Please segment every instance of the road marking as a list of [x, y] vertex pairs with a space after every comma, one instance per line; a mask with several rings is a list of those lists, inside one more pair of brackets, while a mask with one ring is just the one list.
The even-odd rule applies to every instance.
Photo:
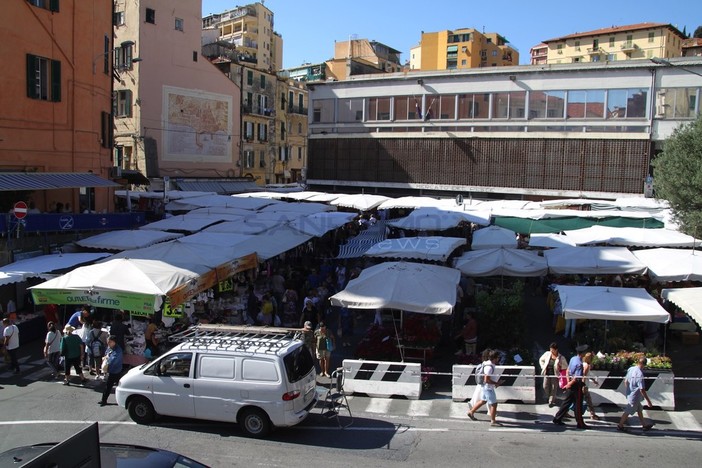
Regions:
[[375, 398], [370, 400], [370, 401], [364, 412], [377, 413], [387, 413], [392, 402], [392, 399], [375, 399]]
[[369, 427], [349, 426], [345, 428], [322, 426], [296, 426], [294, 430], [333, 430], [354, 431], [381, 431], [404, 432], [448, 432], [449, 428], [424, 428], [400, 426], [386, 427]]
[[411, 416], [428, 416], [430, 415], [433, 402], [432, 400], [411, 400], [409, 405], [408, 414]]
[[467, 413], [468, 409], [468, 405], [464, 403], [452, 403], [450, 406], [450, 412], [449, 417], [451, 418], [464, 419], [468, 419]]
[[[26, 421], [0, 421], [0, 426], [13, 425], [23, 425], [46, 424], [90, 424], [96, 421], [65, 420], [28, 420]], [[136, 425], [136, 422], [130, 421], [104, 421], [103, 420], [99, 421], [99, 425]]]
[[678, 430], [687, 431], [691, 431], [702, 432], [702, 425], [699, 424], [693, 415], [689, 413], [669, 412], [668, 415], [672, 423]]

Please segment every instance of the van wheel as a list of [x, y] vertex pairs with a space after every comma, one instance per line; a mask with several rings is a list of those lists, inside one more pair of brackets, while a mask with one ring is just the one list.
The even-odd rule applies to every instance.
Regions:
[[261, 438], [266, 436], [270, 433], [271, 427], [271, 422], [267, 415], [262, 409], [255, 408], [244, 409], [239, 419], [240, 426], [250, 437]]
[[149, 424], [154, 421], [156, 414], [153, 406], [147, 398], [141, 397], [135, 397], [128, 403], [128, 411], [132, 420], [139, 424]]

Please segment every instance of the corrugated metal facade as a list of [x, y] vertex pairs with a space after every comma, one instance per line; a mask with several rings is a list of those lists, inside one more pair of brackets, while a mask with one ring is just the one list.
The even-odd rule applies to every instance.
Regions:
[[645, 140], [585, 139], [510, 139], [418, 138], [399, 139], [393, 138], [309, 139], [309, 179], [349, 181], [451, 185], [515, 188], [534, 190], [559, 190], [595, 192], [641, 193], [643, 180], [647, 174], [652, 144]]

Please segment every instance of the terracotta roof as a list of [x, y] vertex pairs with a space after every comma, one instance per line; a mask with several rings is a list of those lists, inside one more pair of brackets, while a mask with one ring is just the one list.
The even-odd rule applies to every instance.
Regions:
[[647, 22], [645, 23], [640, 23], [622, 26], [614, 26], [585, 32], [581, 32], [542, 41], [545, 43], [560, 41], [576, 38], [597, 36], [625, 32], [648, 29], [661, 28], [668, 28], [678, 35], [684, 37], [682, 33], [677, 28], [670, 24], [666, 23], [655, 23]]
[[691, 38], [689, 39], [685, 39], [682, 43], [682, 48], [698, 47], [702, 47], [702, 38]]

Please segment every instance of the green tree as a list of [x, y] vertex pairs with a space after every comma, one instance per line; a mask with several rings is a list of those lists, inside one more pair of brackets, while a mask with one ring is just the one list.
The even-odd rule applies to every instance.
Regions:
[[702, 38], [702, 26], [698, 26], [695, 30], [693, 34], [693, 37], [696, 38]]
[[663, 153], [653, 161], [656, 197], [667, 200], [670, 204], [675, 218], [680, 224], [683, 231], [698, 238], [702, 237], [702, 114], [692, 123], [680, 125], [665, 142]]

